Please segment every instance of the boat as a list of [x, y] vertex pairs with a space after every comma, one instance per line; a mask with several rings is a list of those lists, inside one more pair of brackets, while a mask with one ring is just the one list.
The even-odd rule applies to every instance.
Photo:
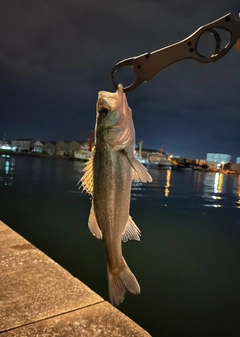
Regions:
[[166, 156], [165, 156], [160, 152], [152, 152], [148, 157], [149, 166], [157, 167], [161, 169], [171, 169], [172, 165], [172, 163], [168, 160]]
[[89, 160], [93, 154], [93, 152], [91, 151], [87, 151], [83, 152], [79, 151], [75, 151], [70, 159], [73, 160], [83, 161], [85, 162]]
[[172, 163], [164, 157], [160, 157], [158, 163], [158, 167], [161, 169], [171, 169], [172, 167]]
[[74, 160], [86, 162], [87, 161], [92, 157], [94, 148], [93, 143], [93, 132], [94, 131], [90, 130], [90, 137], [86, 143], [81, 146], [80, 150], [73, 151], [72, 155], [68, 158], [71, 160]]
[[181, 165], [173, 165], [172, 169], [176, 171], [192, 171], [192, 167], [190, 166], [183, 165], [179, 164]]
[[148, 164], [148, 160], [139, 156], [135, 151], [134, 156], [140, 163], [141, 163], [145, 166], [149, 165]]
[[89, 145], [86, 144], [82, 146], [81, 149], [77, 151], [73, 151], [73, 152], [70, 158], [68, 159], [73, 160], [74, 160], [86, 162], [87, 161], [92, 157], [93, 153], [89, 148]]

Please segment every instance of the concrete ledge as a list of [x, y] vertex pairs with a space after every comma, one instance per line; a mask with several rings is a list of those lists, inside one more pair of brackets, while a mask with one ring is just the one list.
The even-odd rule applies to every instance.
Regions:
[[0, 221], [0, 337], [27, 336], [50, 336], [89, 336], [93, 337], [98, 336], [125, 337], [132, 336], [147, 337], [151, 336], [138, 325], [107, 302], [76, 278], [18, 234]]

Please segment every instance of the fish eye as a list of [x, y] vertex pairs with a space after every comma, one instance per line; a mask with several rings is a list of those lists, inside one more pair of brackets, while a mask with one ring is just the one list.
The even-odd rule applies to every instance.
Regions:
[[110, 110], [106, 107], [103, 107], [98, 110], [100, 111], [98, 111], [100, 116], [104, 118], [105, 117], [106, 117], [109, 111]]

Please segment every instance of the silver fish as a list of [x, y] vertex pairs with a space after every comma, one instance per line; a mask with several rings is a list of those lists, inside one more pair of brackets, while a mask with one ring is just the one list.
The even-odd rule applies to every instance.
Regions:
[[151, 183], [152, 179], [147, 170], [141, 163], [136, 160], [134, 156], [135, 138], [135, 132], [132, 117], [132, 112], [128, 105], [125, 93], [123, 91], [123, 86], [120, 84], [116, 93], [112, 93], [104, 91], [99, 91], [96, 109], [95, 142], [95, 148], [93, 156], [86, 165], [84, 169], [85, 173], [80, 180], [81, 185], [86, 192], [92, 195], [92, 204], [88, 224], [90, 230], [93, 235], [104, 242], [107, 258], [108, 287], [110, 302], [114, 305], [119, 305], [124, 299], [125, 293], [128, 291], [134, 294], [140, 294], [140, 287], [135, 277], [127, 265], [122, 255], [122, 246], [121, 241], [126, 241], [130, 239], [140, 240], [140, 231], [129, 214], [130, 203], [131, 183], [134, 180]]

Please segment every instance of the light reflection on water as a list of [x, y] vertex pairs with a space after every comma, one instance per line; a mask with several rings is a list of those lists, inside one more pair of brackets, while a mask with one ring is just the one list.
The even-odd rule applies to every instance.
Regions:
[[54, 182], [64, 180], [64, 179], [69, 180], [69, 177], [77, 183], [82, 173], [81, 172], [84, 167], [84, 163], [80, 162], [70, 162], [65, 158], [57, 160], [53, 158], [43, 158], [31, 156], [17, 156], [0, 157], [0, 182], [1, 186], [13, 186], [15, 182], [20, 183], [26, 183], [31, 181], [34, 185], [41, 185], [43, 179], [45, 183], [46, 182]]
[[[118, 308], [151, 333], [152, 336], [162, 336], [169, 337], [181, 335], [187, 336], [208, 336], [210, 331], [217, 331], [210, 336], [239, 336], [239, 306], [240, 300], [239, 289], [240, 277], [239, 266], [240, 252], [239, 248], [240, 226], [239, 214], [240, 202], [240, 179], [238, 175], [224, 175], [220, 173], [205, 173], [198, 171], [178, 171], [159, 169], [148, 169], [154, 181], [147, 184], [132, 182], [131, 216], [142, 232], [141, 242], [131, 242], [123, 245], [124, 255], [141, 286], [142, 291], [140, 297], [127, 294], [126, 301]], [[106, 270], [106, 260], [102, 243], [92, 237], [87, 225], [90, 207], [90, 197], [78, 191], [77, 183], [82, 175], [83, 164], [65, 159], [44, 158], [22, 156], [0, 157], [0, 219], [26, 238], [108, 301]], [[229, 329], [233, 329], [233, 333], [229, 333]]]
[[12, 186], [12, 183], [14, 172], [15, 159], [9, 156], [7, 157], [0, 157], [0, 186]]
[[222, 207], [222, 204], [220, 204], [220, 200], [224, 199], [224, 196], [223, 196], [226, 191], [227, 184], [226, 186], [227, 179], [227, 175], [218, 172], [214, 173], [210, 172], [205, 174], [203, 184], [203, 197], [206, 202], [203, 206], [210, 207]]
[[[218, 208], [227, 207], [240, 208], [240, 175], [228, 175], [218, 172], [215, 173], [211, 172], [206, 173], [197, 171], [175, 171], [168, 169], [154, 169], [150, 168], [149, 171], [153, 179], [153, 183], [132, 182], [131, 200], [135, 201], [141, 198], [150, 198], [157, 199], [160, 205], [169, 206], [174, 206], [177, 200], [181, 203], [185, 203], [185, 207], [194, 207], [194, 203], [207, 207], [213, 207]], [[16, 176], [19, 185], [19, 177], [21, 182], [27, 183], [28, 179], [32, 181], [34, 185], [41, 185], [44, 176], [44, 185], [48, 182], [65, 181], [71, 180], [74, 184], [72, 185], [71, 192], [78, 192], [78, 182], [83, 173], [84, 163], [76, 161], [72, 162], [65, 159], [56, 160], [51, 158], [27, 157], [18, 157], [11, 156], [9, 157], [0, 157], [0, 186], [14, 186]]]
[[165, 200], [163, 204], [166, 206], [171, 205], [171, 201], [176, 198], [181, 199], [191, 199], [188, 204], [192, 203], [193, 200], [204, 207], [212, 207], [216, 208], [227, 207], [235, 207], [240, 208], [240, 175], [229, 175], [218, 172], [213, 172], [185, 171], [176, 171], [160, 169], [150, 169], [150, 173], [153, 178], [153, 182], [146, 184], [133, 182], [132, 187], [132, 200], [137, 200], [138, 198], [149, 197], [149, 193], [151, 190], [151, 197]]
[[166, 171], [166, 178], [165, 193], [165, 197], [168, 197], [170, 192], [170, 188], [171, 174], [172, 171], [170, 169]]

